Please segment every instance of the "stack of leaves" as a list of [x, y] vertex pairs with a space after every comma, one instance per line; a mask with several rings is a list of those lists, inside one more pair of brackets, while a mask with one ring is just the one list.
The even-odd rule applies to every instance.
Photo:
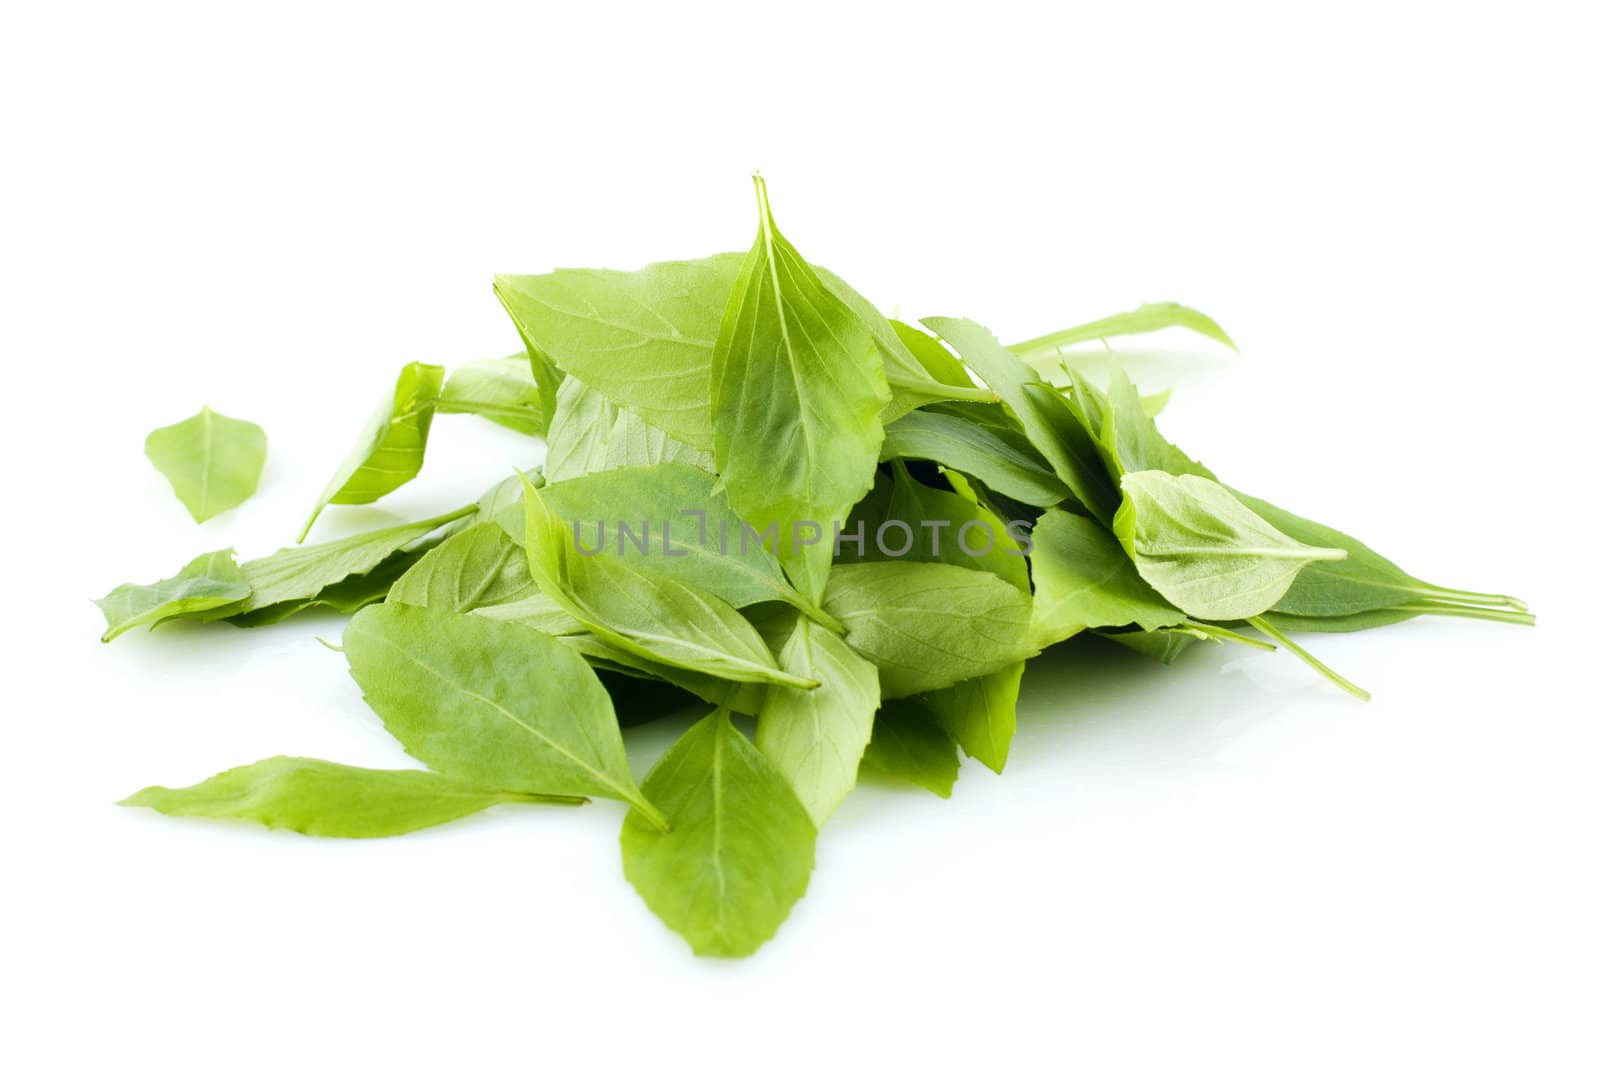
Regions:
[[[700, 954], [746, 956], [773, 935], [808, 885], [817, 832], [855, 786], [862, 765], [949, 796], [962, 752], [997, 772], [1006, 764], [1025, 664], [1047, 647], [1091, 634], [1167, 662], [1201, 640], [1287, 649], [1354, 695], [1366, 694], [1311, 657], [1287, 633], [1360, 630], [1431, 614], [1531, 623], [1520, 601], [1424, 583], [1351, 537], [1231, 488], [1163, 437], [1153, 420], [1160, 399], [1141, 396], [1115, 364], [1108, 382], [1091, 382], [1060, 351], [1064, 345], [1181, 325], [1230, 344], [1214, 321], [1176, 304], [1156, 305], [1009, 347], [968, 319], [888, 320], [838, 277], [807, 262], [777, 229], [758, 177], [759, 228], [750, 251], [632, 271], [580, 270], [497, 278], [496, 292], [522, 335], [525, 352], [456, 369], [410, 364], [313, 510], [374, 502], [419, 473], [434, 414], [470, 412], [547, 441], [543, 471], [516, 474], [453, 513], [235, 564], [231, 551], [211, 552], [154, 586], [122, 586], [102, 601], [110, 638], [134, 626], [183, 619], [262, 625], [317, 607], [352, 613], [341, 647], [368, 705], [425, 770], [374, 770], [278, 756], [182, 789], [148, 788], [125, 801], [167, 813], [238, 818], [312, 834], [359, 837], [406, 833], [503, 803], [621, 801], [623, 870], [652, 910]], [[691, 707], [702, 710], [641, 783], [630, 772], [622, 729]]]

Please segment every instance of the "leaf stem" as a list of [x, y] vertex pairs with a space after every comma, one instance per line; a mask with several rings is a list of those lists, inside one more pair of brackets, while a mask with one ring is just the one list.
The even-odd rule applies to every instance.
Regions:
[[1343, 690], [1361, 700], [1366, 701], [1371, 700], [1371, 694], [1334, 671], [1285, 635], [1261, 616], [1256, 616], [1246, 620], [1253, 626], [1277, 642]]
[[1520, 612], [1526, 612], [1528, 607], [1526, 602], [1511, 596], [1481, 593], [1450, 588], [1427, 583], [1420, 583], [1416, 590], [1428, 598], [1438, 598], [1480, 605], [1508, 607]]
[[1178, 629], [1192, 632], [1203, 639], [1211, 639], [1234, 642], [1266, 651], [1277, 651], [1277, 646], [1272, 643], [1243, 635], [1226, 628], [1190, 620]]
[[1511, 624], [1532, 626], [1536, 624], [1536, 616], [1524, 610], [1501, 609], [1451, 603], [1443, 601], [1424, 600], [1414, 605], [1402, 605], [1402, 610], [1414, 610], [1421, 614], [1478, 619]]

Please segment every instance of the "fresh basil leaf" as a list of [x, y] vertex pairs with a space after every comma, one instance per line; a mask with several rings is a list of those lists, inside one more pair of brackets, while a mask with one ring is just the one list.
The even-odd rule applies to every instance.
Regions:
[[235, 615], [299, 601], [312, 601], [342, 581], [369, 573], [396, 554], [415, 547], [459, 519], [475, 513], [474, 505], [439, 517], [361, 533], [330, 542], [282, 549], [267, 557], [246, 562], [240, 567], [253, 592], [239, 607]]
[[100, 640], [107, 642], [136, 627], [147, 624], [152, 628], [171, 619], [200, 617], [244, 601], [251, 594], [251, 587], [234, 561], [232, 549], [224, 549], [196, 557], [172, 577], [148, 585], [122, 584], [96, 602], [108, 625]]
[[479, 608], [515, 602], [534, 594], [537, 588], [529, 572], [524, 550], [493, 523], [478, 523], [465, 528], [429, 551], [396, 581], [386, 596], [389, 602], [441, 608], [457, 612], [469, 612]]
[[979, 324], [964, 319], [928, 318], [922, 323], [952, 345], [968, 364], [1002, 399], [1015, 415], [1028, 438], [1075, 497], [1100, 520], [1108, 524], [1117, 507], [1117, 488], [1109, 479], [1095, 443], [1071, 413], [1061, 395], [1041, 380], [1036, 371], [998, 343], [993, 334]]
[[[838, 276], [818, 265], [812, 268], [824, 286], [858, 317], [875, 339], [891, 395], [889, 402], [880, 413], [881, 422], [889, 424], [911, 411], [928, 404], [943, 401], [969, 401], [994, 404], [1000, 399], [990, 390], [978, 388], [936, 340], [912, 330], [907, 333], [882, 315], [869, 301]], [[942, 360], [932, 354], [929, 345], [943, 356]]]
[[624, 821], [621, 837], [624, 874], [652, 911], [685, 939], [698, 956], [747, 957], [773, 936], [805, 891], [814, 863], [816, 829], [807, 811], [777, 768], [733, 726], [729, 712], [721, 709], [694, 725], [671, 747], [642, 783], [645, 796], [670, 820], [672, 832], [663, 832], [632, 812]]
[[1147, 631], [1136, 631], [1112, 633], [1098, 632], [1098, 636], [1165, 664], [1172, 664], [1185, 650], [1206, 639], [1197, 633], [1186, 629], [1176, 628]]
[[1028, 637], [1029, 596], [993, 574], [938, 563], [870, 562], [837, 567], [830, 577], [822, 607], [846, 626], [846, 643], [880, 668], [880, 683], [885, 697], [898, 697], [947, 687], [973, 677], [989, 674], [1037, 652]]
[[647, 467], [670, 462], [712, 471], [711, 454], [681, 442], [643, 421], [639, 416], [612, 403], [604, 394], [569, 376], [559, 387], [556, 413], [550, 425], [544, 475], [553, 484], [592, 473], [630, 467]]
[[872, 732], [873, 715], [880, 702], [877, 670], [833, 633], [804, 617], [797, 621], [777, 657], [779, 665], [791, 674], [819, 680], [819, 687], [807, 690], [768, 686], [758, 714], [755, 743], [782, 772], [818, 827], [827, 820], [854, 786], [861, 757]]
[[145, 455], [173, 487], [175, 494], [198, 524], [240, 505], [255, 492], [266, 459], [267, 437], [260, 426], [252, 422], [226, 417], [204, 406], [198, 414], [180, 422], [152, 431], [145, 440]]
[[[716, 465], [731, 507], [759, 531], [776, 524], [779, 560], [801, 593], [814, 601], [820, 595], [832, 557], [832, 526], [870, 489], [884, 432], [879, 416], [889, 399], [881, 355], [869, 328], [823, 282], [775, 226], [761, 178], [756, 177], [760, 227], [728, 304], [713, 357], [712, 396]], [[806, 520], [816, 525], [817, 541], [806, 548], [796, 526]]]
[[424, 771], [366, 769], [314, 759], [278, 756], [220, 773], [196, 785], [177, 789], [150, 786], [119, 802], [125, 806], [147, 807], [171, 816], [199, 816], [247, 821], [313, 836], [344, 838], [372, 838], [403, 834], [464, 817], [502, 803], [548, 802], [580, 805], [584, 798], [511, 792], [486, 787]]
[[635, 272], [600, 270], [559, 270], [546, 275], [496, 277], [494, 290], [529, 345], [550, 358], [560, 368], [671, 437], [708, 452], [715, 438], [709, 407], [712, 355], [728, 296], [741, 267], [738, 254], [725, 254], [701, 260], [657, 263]]
[[531, 628], [438, 609], [384, 603], [363, 609], [346, 628], [342, 644], [352, 673], [369, 704], [408, 752], [436, 771], [486, 786], [521, 792], [603, 796], [629, 802], [658, 824], [665, 824], [634, 783], [609, 697], [582, 656]]
[[1193, 475], [1174, 476], [1159, 470], [1126, 475], [1122, 481], [1124, 500], [1114, 522], [1115, 531], [1142, 578], [1174, 606], [1195, 618], [1221, 620], [1250, 618], [1271, 609], [1289, 589], [1299, 572], [1312, 561], [1344, 559], [1345, 549], [1307, 545], [1287, 536], [1249, 510], [1216, 481]]
[[1182, 624], [1186, 615], [1166, 602], [1143, 578], [1117, 539], [1093, 520], [1061, 511], [1047, 512], [1033, 530], [1032, 570], [1034, 585], [1032, 635], [1042, 647], [1064, 641], [1086, 629], [1134, 624], [1146, 630]]
[[[928, 486], [914, 479], [901, 461], [894, 461], [889, 482], [874, 489], [877, 507], [860, 508], [852, 514], [852, 523], [861, 522], [861, 558], [872, 561], [940, 562], [992, 573], [1027, 593], [1029, 589], [1028, 568], [1023, 550], [995, 514], [958, 494]], [[841, 549], [844, 562], [853, 559], [853, 554]], [[870, 513], [870, 518], [854, 518]]]
[[679, 463], [664, 462], [651, 466], [603, 471], [545, 486], [540, 495], [571, 531], [576, 522], [586, 551], [628, 560], [634, 568], [681, 581], [719, 597], [736, 607], [770, 601], [785, 602], [821, 617], [786, 580], [777, 560], [744, 525], [723, 496], [715, 494], [715, 479], [710, 473]]
[[1142, 399], [1120, 366], [1112, 364], [1109, 388], [1104, 398], [1103, 418], [1099, 430], [1099, 437], [1108, 466], [1118, 475], [1147, 470], [1159, 470], [1174, 475], [1193, 475], [1215, 479], [1211, 472], [1168, 441], [1157, 429], [1153, 417], [1146, 413]]
[[[1283, 532], [1302, 541], [1345, 550], [1346, 559], [1312, 563], [1299, 572], [1287, 593], [1273, 607], [1273, 615], [1324, 617], [1367, 615], [1360, 623], [1345, 624], [1345, 629], [1364, 629], [1396, 622], [1420, 614], [1458, 615], [1525, 624], [1533, 622], [1525, 603], [1513, 597], [1454, 589], [1419, 580], [1360, 541], [1324, 525], [1305, 519], [1260, 499], [1232, 490], [1234, 496], [1253, 512]], [[1389, 609], [1405, 611], [1382, 622], [1369, 613]], [[1306, 629], [1308, 624], [1288, 624], [1288, 629]]]
[[446, 372], [440, 366], [414, 362], [402, 368], [391, 400], [385, 402], [374, 414], [356, 446], [332, 477], [309, 517], [298, 539], [303, 542], [323, 510], [330, 505], [355, 505], [372, 503], [415, 478], [422, 466], [433, 415]]
[[1089, 323], [1010, 345], [1011, 349], [1024, 358], [1055, 353], [1061, 348], [1078, 343], [1153, 332], [1170, 327], [1183, 327], [1238, 351], [1233, 341], [1214, 320], [1198, 311], [1173, 302], [1145, 303], [1135, 310], [1114, 315]]
[[918, 698], [937, 718], [945, 733], [957, 741], [965, 752], [997, 773], [1003, 771], [1016, 729], [1016, 708], [1026, 661], [1018, 661], [989, 674], [966, 680], [951, 687], [924, 693]]
[[951, 796], [960, 765], [955, 743], [931, 711], [916, 701], [895, 700], [885, 703], [876, 717], [870, 742], [863, 759], [863, 765], [875, 771], [919, 786], [945, 799]]
[[972, 477], [1009, 498], [1038, 507], [1051, 507], [1067, 497], [1070, 491], [1022, 434], [1009, 429], [986, 425], [943, 412], [914, 411], [888, 425], [880, 456], [882, 460], [909, 458], [928, 460]]
[[528, 356], [520, 353], [512, 356], [468, 362], [451, 372], [442, 389], [435, 410], [442, 413], [477, 415], [510, 429], [531, 436], [544, 434], [547, 417], [541, 403], [540, 393]]
[[676, 580], [628, 566], [624, 561], [601, 555], [586, 556], [576, 551], [569, 530], [559, 523], [539, 492], [529, 484], [524, 491], [529, 568], [542, 591], [606, 642], [645, 659], [731, 680], [765, 682], [810, 688], [816, 681], [781, 671], [759, 633], [726, 601]]

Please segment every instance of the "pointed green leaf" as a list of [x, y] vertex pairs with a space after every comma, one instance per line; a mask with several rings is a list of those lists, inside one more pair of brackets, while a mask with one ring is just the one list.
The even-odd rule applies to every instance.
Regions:
[[1231, 349], [1238, 350], [1233, 341], [1214, 320], [1200, 312], [1176, 302], [1145, 303], [1136, 309], [1008, 346], [1022, 357], [1051, 354], [1071, 344], [1153, 332], [1170, 327], [1182, 327], [1217, 341]]
[[918, 699], [932, 711], [947, 734], [958, 742], [964, 751], [997, 773], [1003, 771], [1016, 729], [1016, 708], [1026, 661], [1019, 661], [992, 673], [958, 683], [954, 686], [922, 694]]
[[392, 398], [379, 407], [362, 433], [361, 439], [329, 481], [299, 536], [302, 542], [326, 506], [369, 504], [414, 479], [421, 469], [434, 411], [446, 374], [441, 366], [414, 362], [402, 368]]
[[689, 728], [643, 781], [644, 794], [671, 821], [672, 831], [663, 833], [633, 812], [625, 819], [621, 839], [624, 873], [652, 911], [688, 942], [698, 956], [748, 956], [773, 936], [805, 891], [814, 863], [816, 830], [808, 813], [776, 767], [733, 726], [728, 711], [722, 709]]
[[951, 796], [960, 765], [955, 743], [930, 710], [916, 701], [897, 700], [887, 702], [880, 710], [873, 727], [872, 737], [863, 759], [864, 765], [876, 771], [922, 787], [945, 799]]
[[609, 696], [582, 657], [548, 636], [527, 627], [431, 608], [386, 603], [361, 610], [346, 628], [342, 647], [366, 700], [408, 752], [436, 771], [486, 786], [522, 792], [604, 796], [631, 802], [655, 818], [633, 781]]
[[147, 807], [171, 816], [198, 816], [239, 820], [314, 836], [342, 838], [371, 838], [403, 834], [457, 819], [502, 803], [551, 802], [569, 804], [583, 803], [580, 797], [545, 796], [492, 789], [425, 771], [367, 769], [313, 759], [278, 756], [220, 773], [193, 786], [177, 789], [149, 787], [121, 801], [121, 805]]
[[240, 505], [255, 492], [266, 459], [267, 437], [258, 424], [221, 415], [204, 406], [198, 414], [181, 422], [152, 431], [146, 438], [145, 451], [152, 464], [165, 477], [197, 523]]
[[[879, 416], [889, 399], [879, 347], [862, 319], [832, 293], [775, 226], [760, 177], [756, 177], [760, 227], [728, 304], [713, 357], [712, 394], [716, 465], [732, 508], [758, 530], [777, 524], [779, 558], [801, 592], [814, 600], [820, 594], [832, 556], [832, 527], [870, 488], [884, 432]], [[797, 522], [816, 523], [817, 543], [804, 548]]]
[[926, 318], [922, 323], [950, 343], [969, 365], [1001, 398], [1016, 416], [1027, 437], [1077, 499], [1103, 522], [1109, 522], [1117, 505], [1117, 488], [1109, 477], [1094, 441], [1071, 413], [1066, 401], [1029, 366], [1003, 347], [985, 327], [966, 319]]
[[100, 640], [107, 643], [128, 630], [147, 624], [152, 628], [163, 622], [178, 618], [202, 616], [241, 602], [251, 594], [251, 587], [234, 561], [232, 548], [200, 555], [171, 577], [148, 585], [123, 584], [95, 602], [106, 619], [107, 627]]
[[1034, 587], [1032, 634], [1041, 647], [1056, 644], [1088, 628], [1136, 625], [1147, 631], [1184, 622], [1184, 613], [1172, 607], [1144, 579], [1115, 537], [1093, 520], [1061, 511], [1047, 512], [1033, 530], [1032, 568]]
[[941, 412], [916, 410], [888, 425], [880, 459], [912, 458], [929, 460], [972, 477], [1006, 497], [1038, 507], [1051, 507], [1067, 497], [1070, 491], [1022, 434]]

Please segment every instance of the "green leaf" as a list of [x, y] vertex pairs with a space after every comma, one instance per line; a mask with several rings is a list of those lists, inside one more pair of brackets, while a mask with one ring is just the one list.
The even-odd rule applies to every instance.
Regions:
[[634, 784], [609, 696], [582, 657], [532, 628], [431, 608], [385, 603], [363, 609], [346, 628], [342, 647], [366, 700], [408, 752], [433, 769], [484, 786], [521, 792], [602, 796], [628, 801], [658, 823], [661, 819]]
[[654, 767], [643, 783], [644, 794], [666, 815], [674, 829], [666, 834], [632, 812], [624, 821], [621, 837], [624, 874], [652, 911], [688, 942], [698, 956], [747, 957], [773, 936], [805, 891], [814, 863], [816, 830], [806, 810], [776, 767], [733, 726], [728, 711], [720, 710], [691, 727]]
[[442, 413], [475, 414], [515, 431], [531, 436], [544, 434], [547, 418], [542, 406], [539, 388], [528, 356], [520, 353], [512, 356], [468, 362], [451, 372], [438, 399], [436, 410]]
[[[777, 525], [780, 561], [803, 595], [819, 597], [832, 557], [832, 526], [870, 489], [884, 432], [878, 416], [889, 400], [879, 348], [862, 319], [833, 294], [775, 226], [760, 176], [756, 178], [760, 227], [728, 304], [713, 357], [712, 394], [716, 465], [732, 508], [760, 531]], [[817, 542], [806, 548], [796, 527], [799, 522], [816, 523]]]
[[584, 550], [628, 560], [634, 568], [680, 581], [719, 597], [736, 607], [770, 601], [786, 602], [819, 615], [786, 581], [777, 560], [743, 525], [723, 496], [715, 494], [715, 478], [708, 472], [678, 463], [666, 462], [651, 466], [609, 470], [550, 484], [539, 493], [570, 531], [573, 523], [579, 524]]
[[951, 687], [924, 693], [918, 698], [937, 718], [946, 733], [957, 741], [965, 752], [997, 773], [1003, 771], [1016, 728], [1016, 708], [1026, 661], [1018, 661], [990, 674], [963, 681]]
[[901, 458], [926, 459], [974, 478], [1006, 497], [1038, 507], [1050, 507], [1062, 501], [1071, 492], [1022, 434], [1004, 428], [977, 423], [955, 415], [931, 411], [914, 411], [888, 425], [879, 458], [885, 461]]
[[327, 484], [298, 539], [303, 541], [326, 506], [370, 504], [412, 480], [421, 469], [434, 410], [446, 375], [441, 366], [414, 362], [402, 368], [391, 399], [375, 411], [360, 440]]
[[1200, 312], [1177, 303], [1145, 303], [1135, 310], [1114, 315], [1089, 323], [1010, 345], [1011, 349], [1023, 357], [1053, 354], [1063, 347], [1078, 343], [1153, 332], [1170, 327], [1183, 327], [1238, 351], [1233, 341], [1214, 320]]
[[1028, 637], [1030, 597], [993, 574], [940, 563], [870, 562], [837, 567], [831, 575], [822, 606], [846, 626], [846, 643], [879, 667], [884, 697], [898, 697], [954, 685], [967, 679], [989, 674], [1037, 652]]
[[146, 438], [145, 453], [153, 465], [170, 482], [176, 494], [196, 522], [203, 522], [239, 505], [255, 493], [265, 461], [268, 440], [262, 428], [253, 422], [230, 418], [203, 407], [198, 414], [181, 422], [152, 431]]
[[1155, 659], [1164, 664], [1171, 664], [1186, 650], [1207, 638], [1199, 633], [1184, 628], [1118, 633], [1100, 633], [1096, 635], [1149, 658]]
[[950, 798], [959, 770], [959, 761], [955, 743], [930, 710], [916, 701], [896, 700], [885, 703], [876, 717], [871, 740], [863, 759], [864, 765], [876, 771], [917, 785], [944, 798]]
[[535, 593], [537, 588], [528, 570], [524, 550], [494, 523], [478, 523], [458, 532], [427, 552], [394, 583], [387, 596], [389, 602], [441, 608], [466, 613], [478, 608], [518, 601]]
[[576, 551], [569, 529], [561, 526], [539, 492], [529, 485], [524, 489], [528, 563], [540, 590], [606, 642], [648, 660], [737, 681], [769, 682], [810, 688], [818, 683], [782, 672], [757, 631], [728, 602], [677, 580], [628, 566], [624, 561], [601, 555], [586, 556]]
[[1032, 568], [1034, 584], [1032, 636], [1043, 647], [1067, 640], [1087, 628], [1135, 625], [1147, 630], [1182, 624], [1186, 616], [1169, 604], [1145, 581], [1115, 537], [1093, 520], [1061, 511], [1047, 512], [1033, 530]]
[[1000, 399], [990, 390], [978, 388], [937, 340], [886, 319], [870, 302], [841, 278], [820, 266], [813, 266], [815, 273], [824, 286], [858, 317], [876, 341], [891, 398], [880, 414], [881, 422], [889, 424], [916, 408], [939, 401], [967, 401], [994, 404]]
[[993, 334], [979, 324], [966, 319], [926, 318], [922, 323], [952, 345], [969, 366], [998, 394], [1015, 415], [1027, 437], [1075, 497], [1103, 522], [1109, 522], [1117, 507], [1117, 490], [1107, 473], [1095, 443], [1072, 414], [1064, 398], [1040, 378], [1036, 371], [998, 343]]
[[1108, 466], [1118, 475], [1148, 470], [1158, 470], [1174, 475], [1195, 475], [1214, 479], [1214, 475], [1202, 465], [1192, 460], [1158, 431], [1153, 417], [1147, 413], [1142, 399], [1120, 366], [1113, 363], [1108, 391], [1104, 397], [1099, 437]]
[[1174, 476], [1160, 471], [1145, 471], [1123, 477], [1124, 502], [1115, 519], [1114, 529], [1141, 576], [1169, 602], [1194, 618], [1222, 620], [1249, 618], [1269, 610], [1287, 592], [1299, 572], [1310, 562], [1345, 558], [1345, 550], [1301, 544], [1255, 515], [1218, 483], [1195, 475]]
[[106, 643], [131, 629], [147, 624], [152, 628], [171, 619], [201, 616], [241, 602], [251, 594], [251, 588], [234, 561], [232, 548], [199, 555], [172, 577], [147, 585], [123, 584], [95, 602], [105, 617], [107, 628], [100, 639]]
[[[1283, 615], [1322, 617], [1366, 616], [1339, 626], [1340, 632], [1388, 624], [1421, 614], [1473, 617], [1530, 625], [1525, 603], [1513, 597], [1453, 589], [1417, 579], [1360, 541], [1327, 526], [1300, 517], [1260, 499], [1232, 490], [1234, 496], [1254, 513], [1287, 534], [1300, 540], [1345, 550], [1347, 559], [1311, 563], [1298, 574], [1288, 592], [1274, 605], [1273, 619]], [[1290, 621], [1284, 627], [1291, 629], [1309, 629], [1312, 625]], [[1403, 613], [1385, 616], [1369, 614], [1393, 608]]]
[[821, 684], [810, 690], [768, 686], [758, 714], [756, 744], [782, 772], [818, 827], [826, 821], [854, 786], [861, 757], [872, 732], [873, 715], [880, 701], [877, 670], [837, 636], [806, 618], [800, 618], [778, 654], [778, 665], [793, 675], [817, 679]]
[[644, 467], [671, 462], [712, 471], [711, 454], [678, 441], [607, 399], [605, 395], [570, 376], [560, 385], [555, 415], [550, 426], [544, 474], [549, 482], [556, 483], [592, 473], [621, 468]]
[[195, 785], [178, 789], [151, 786], [119, 802], [124, 806], [147, 807], [171, 816], [199, 816], [240, 820], [314, 836], [342, 838], [372, 838], [403, 834], [457, 819], [502, 803], [551, 802], [569, 804], [584, 803], [582, 798], [510, 792], [488, 788], [424, 771], [367, 769], [313, 759], [277, 756], [220, 773]]
[[715, 440], [709, 406], [712, 356], [728, 297], [741, 266], [738, 254], [725, 254], [701, 260], [657, 263], [635, 272], [603, 270], [560, 270], [541, 276], [498, 275], [494, 290], [529, 345], [545, 355], [568, 374], [677, 440], [709, 452]]
[[240, 567], [253, 592], [239, 607], [240, 614], [293, 602], [314, 600], [338, 584], [369, 573], [398, 553], [415, 547], [455, 521], [475, 512], [474, 505], [439, 517], [370, 531], [330, 542], [282, 549], [263, 559], [248, 561]]
[[[1026, 556], [1003, 522], [986, 509], [956, 493], [924, 485], [911, 476], [903, 463], [895, 460], [887, 486], [881, 484], [852, 515], [851, 528], [862, 534], [860, 558], [873, 561], [940, 562], [991, 573], [1028, 592], [1029, 580]], [[841, 547], [841, 563], [857, 557]]]

